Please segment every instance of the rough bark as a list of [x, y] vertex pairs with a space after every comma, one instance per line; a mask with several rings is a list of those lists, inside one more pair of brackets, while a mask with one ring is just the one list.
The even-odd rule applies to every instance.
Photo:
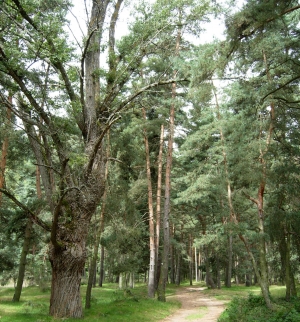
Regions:
[[75, 240], [63, 249], [56, 249], [52, 247], [50, 256], [51, 260], [52, 272], [51, 295], [50, 302], [50, 315], [57, 317], [63, 317], [70, 316], [74, 318], [82, 318], [82, 306], [80, 292], [80, 285], [82, 273], [85, 265], [86, 256], [85, 239], [82, 237], [87, 235], [87, 231], [77, 231], [78, 236], [80, 233], [81, 238]]

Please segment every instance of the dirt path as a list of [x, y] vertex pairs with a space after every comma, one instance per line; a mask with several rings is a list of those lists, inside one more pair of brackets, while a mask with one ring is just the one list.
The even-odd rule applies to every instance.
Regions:
[[204, 288], [191, 286], [191, 287], [180, 288], [173, 297], [180, 301], [182, 304], [181, 308], [172, 315], [168, 317], [160, 322], [188, 322], [186, 321], [195, 322], [217, 322], [217, 320], [220, 315], [225, 308], [225, 301], [220, 301], [208, 296], [202, 292]]

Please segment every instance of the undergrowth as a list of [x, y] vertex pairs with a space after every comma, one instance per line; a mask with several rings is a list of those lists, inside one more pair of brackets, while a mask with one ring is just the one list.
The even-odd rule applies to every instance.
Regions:
[[294, 298], [288, 302], [281, 298], [272, 298], [276, 306], [276, 310], [272, 311], [266, 307], [264, 299], [261, 295], [254, 295], [251, 292], [247, 298], [239, 297], [234, 297], [228, 305], [226, 309], [218, 320], [218, 322], [300, 322], [300, 302], [299, 298]]

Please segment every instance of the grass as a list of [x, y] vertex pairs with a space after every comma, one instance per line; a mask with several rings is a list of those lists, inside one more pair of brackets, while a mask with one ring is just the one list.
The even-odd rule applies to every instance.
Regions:
[[[157, 322], [171, 314], [180, 307], [180, 304], [171, 298], [165, 303], [160, 302], [155, 299], [148, 299], [147, 294], [147, 287], [143, 284], [138, 284], [136, 288], [127, 293], [118, 289], [116, 284], [106, 284], [101, 288], [98, 287], [93, 289], [92, 294], [91, 309], [84, 311], [84, 318], [80, 319], [54, 319], [48, 315], [50, 292], [49, 290], [43, 292], [37, 287], [24, 287], [20, 302], [12, 302], [14, 290], [13, 288], [0, 287], [0, 322], [48, 322], [67, 321], [128, 322]], [[226, 309], [219, 319], [220, 322], [300, 322], [300, 305], [299, 298], [295, 299], [288, 303], [283, 300], [285, 293], [285, 287], [281, 286], [271, 286], [270, 289], [272, 298], [276, 303], [280, 309], [276, 312], [272, 312], [265, 307], [264, 302], [260, 294], [260, 288], [257, 286], [247, 287], [234, 285], [230, 288], [223, 288], [219, 290], [205, 289], [204, 293], [219, 300], [224, 300], [229, 302]], [[207, 311], [207, 307], [201, 307], [197, 313], [191, 314], [187, 317], [187, 321], [191, 321], [203, 317]], [[173, 285], [168, 285], [167, 290], [167, 296], [175, 294], [177, 287]], [[86, 286], [82, 286], [81, 291], [83, 301], [85, 296]], [[183, 283], [182, 286], [188, 286], [188, 283]], [[197, 283], [195, 286], [204, 286]]]
[[[128, 293], [117, 289], [116, 284], [106, 284], [101, 288], [98, 287], [93, 289], [92, 294], [91, 309], [84, 311], [84, 319], [63, 319], [66, 321], [88, 321], [123, 322], [127, 321], [134, 322], [153, 322], [161, 320], [179, 308], [180, 304], [173, 300], [163, 303], [156, 300], [147, 298], [147, 289], [145, 285], [139, 285]], [[62, 321], [62, 319], [55, 319], [48, 316], [50, 291], [45, 292], [41, 292], [38, 287], [28, 287], [23, 289], [20, 302], [12, 302], [14, 288], [0, 288], [0, 322], [43, 322]], [[175, 293], [175, 288], [171, 287], [167, 289], [167, 296], [171, 295]], [[84, 299], [86, 287], [82, 285], [81, 292]]]
[[285, 301], [285, 286], [278, 286], [274, 285], [270, 287], [270, 293], [272, 300], [275, 304], [276, 309], [272, 311], [267, 308], [264, 300], [261, 295], [260, 288], [256, 286], [252, 287], [240, 287], [234, 286], [230, 289], [223, 289], [219, 292], [214, 290], [208, 290], [207, 292], [219, 299], [230, 300], [230, 302], [227, 306], [226, 310], [223, 312], [218, 321], [221, 322], [300, 322], [300, 303], [299, 298], [295, 298], [288, 302]]
[[[247, 297], [250, 293], [254, 295], [260, 295], [261, 291], [259, 286], [252, 286], [248, 287], [240, 285], [232, 285], [232, 287], [230, 288], [226, 288], [224, 287], [219, 290], [220, 289], [207, 289], [203, 291], [206, 295], [212, 296], [219, 300], [228, 301], [232, 300], [235, 297]], [[274, 298], [281, 298], [285, 297], [285, 286], [272, 285], [270, 288], [271, 296]]]

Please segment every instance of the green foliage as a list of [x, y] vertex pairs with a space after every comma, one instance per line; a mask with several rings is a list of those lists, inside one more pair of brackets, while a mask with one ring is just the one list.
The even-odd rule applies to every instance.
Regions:
[[232, 300], [225, 311], [221, 316], [218, 321], [221, 322], [251, 322], [249, 321], [262, 322], [264, 321], [269, 322], [296, 322], [300, 321], [300, 311], [296, 308], [300, 308], [295, 304], [300, 302], [298, 298], [292, 303], [288, 303], [280, 299], [276, 299], [277, 309], [274, 311], [270, 311], [265, 305], [265, 301], [261, 295], [254, 295], [250, 293], [248, 298], [236, 297]]

